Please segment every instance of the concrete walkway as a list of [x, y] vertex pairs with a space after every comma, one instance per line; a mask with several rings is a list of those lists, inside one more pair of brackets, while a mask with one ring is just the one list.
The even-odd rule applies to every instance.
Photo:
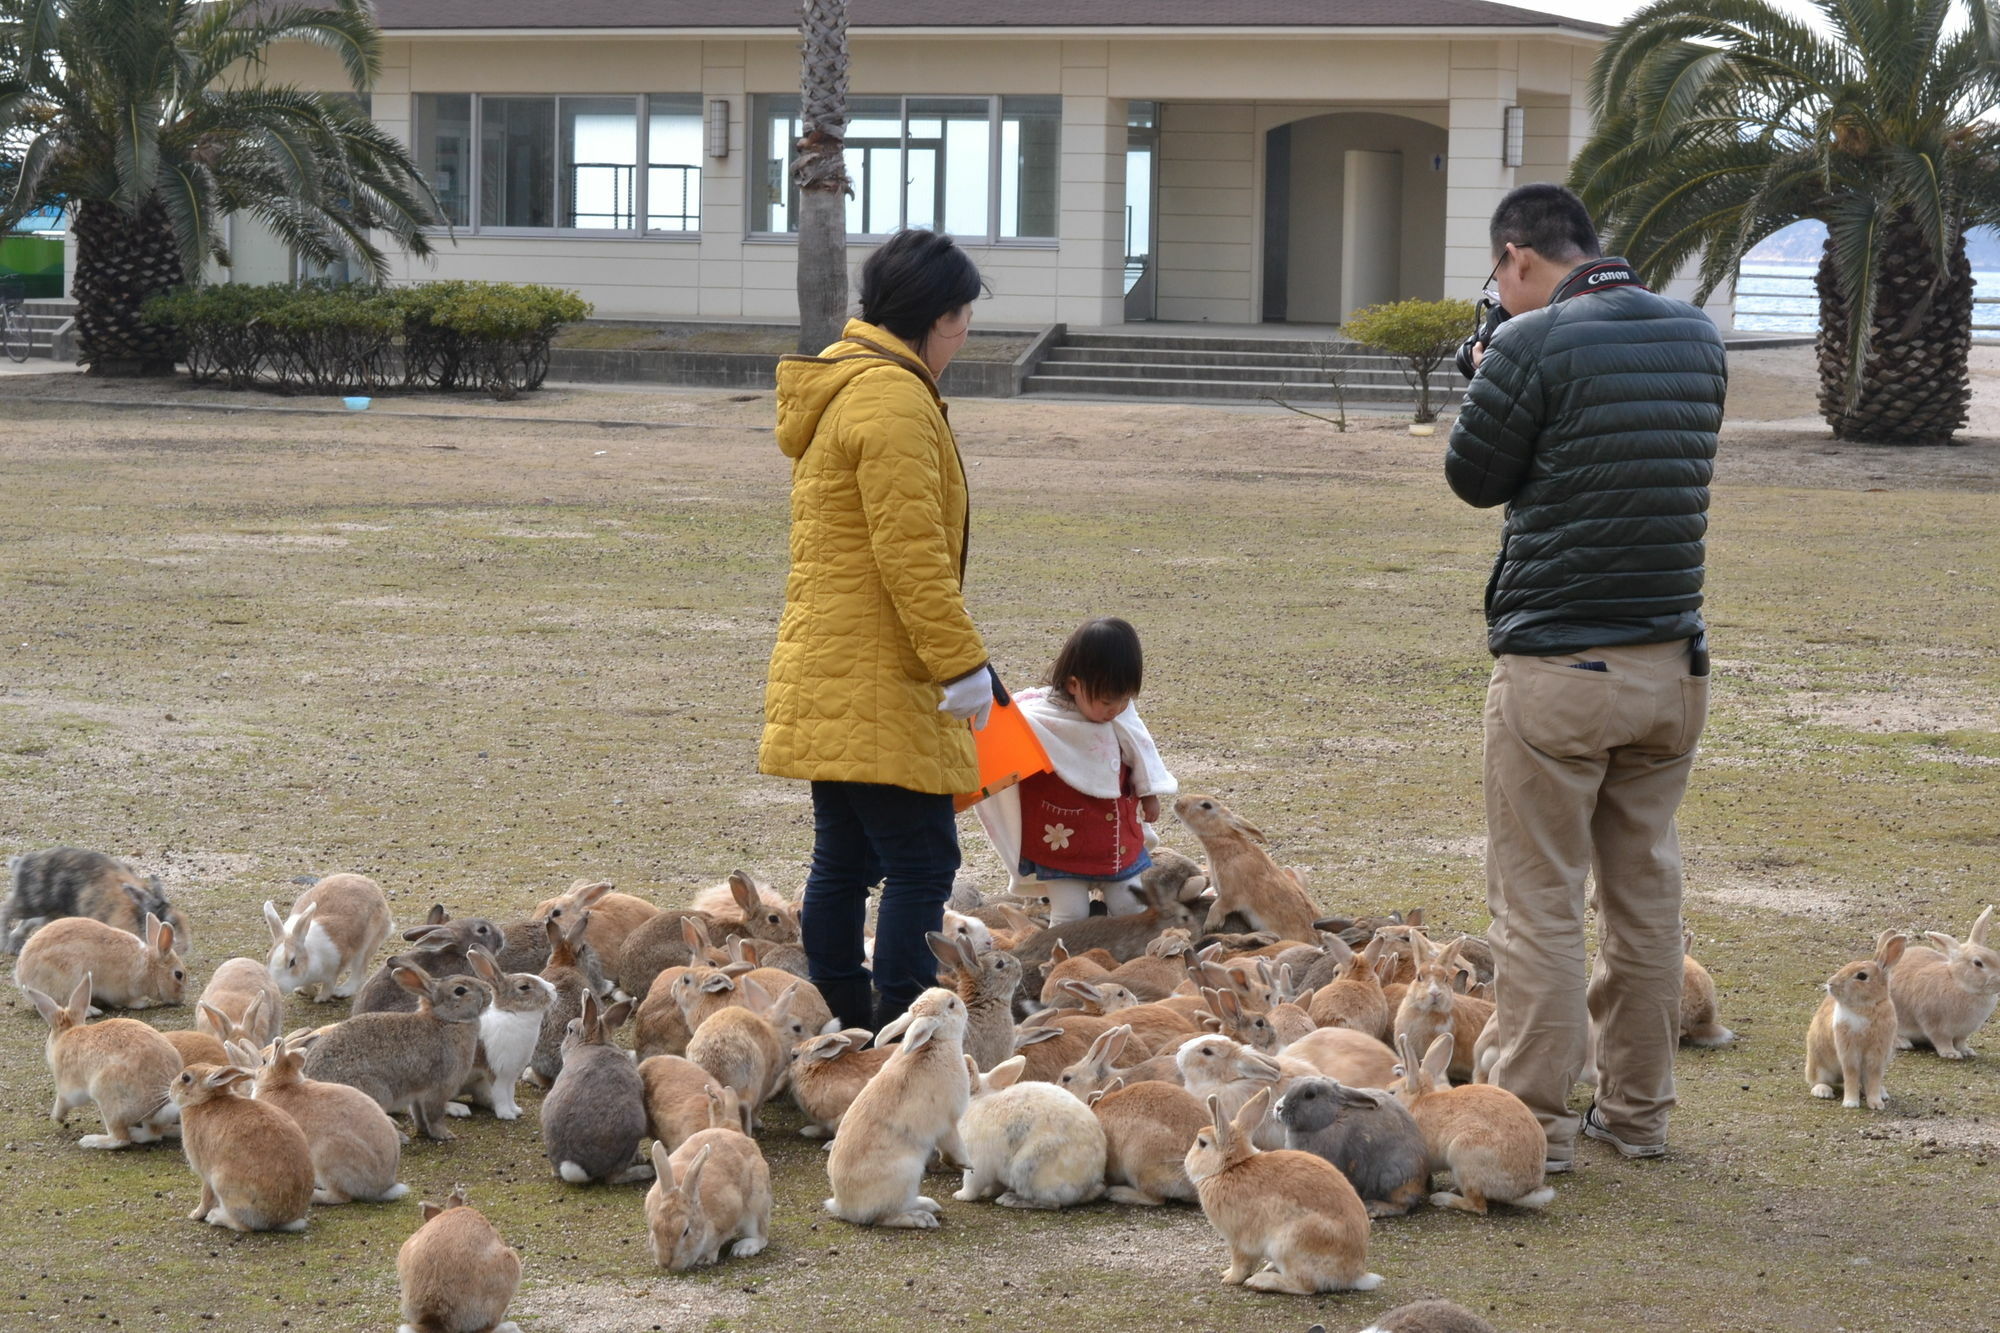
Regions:
[[73, 362], [53, 360], [45, 355], [31, 357], [27, 362], [17, 363], [0, 354], [0, 375], [43, 375], [65, 373], [79, 373], [82, 368]]

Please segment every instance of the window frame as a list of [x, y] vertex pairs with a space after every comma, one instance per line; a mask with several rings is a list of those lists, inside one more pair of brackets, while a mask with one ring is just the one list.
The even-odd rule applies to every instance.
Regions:
[[[514, 239], [548, 238], [661, 240], [688, 243], [702, 238], [702, 191], [708, 172], [704, 153], [694, 194], [695, 225], [688, 229], [651, 229], [647, 224], [650, 217], [650, 136], [654, 100], [693, 100], [703, 106], [701, 93], [474, 92], [437, 91], [411, 93], [410, 121], [413, 137], [419, 120], [416, 98], [464, 96], [471, 98], [469, 138], [466, 224], [439, 224], [426, 228], [426, 232]], [[487, 226], [480, 223], [484, 165], [484, 103], [488, 99], [546, 98], [555, 104], [556, 141], [551, 145], [556, 163], [562, 160], [562, 102], [567, 99], [601, 101], [630, 100], [635, 114], [633, 209], [635, 225], [627, 228]], [[551, 200], [551, 217], [562, 217], [561, 170], [556, 171], [556, 194]]]
[[[963, 246], [993, 249], [1051, 250], [1060, 248], [1061, 211], [1060, 206], [1061, 163], [1060, 136], [1062, 97], [1058, 95], [949, 93], [857, 94], [856, 99], [894, 97], [899, 103], [899, 148], [907, 161], [911, 101], [985, 101], [987, 105], [988, 150], [987, 175], [987, 231], [979, 236], [954, 231], [950, 234]], [[1033, 96], [1042, 96], [1054, 104], [1058, 123], [1056, 235], [1041, 237], [1007, 237], [1001, 235], [1002, 129], [1003, 101]], [[759, 230], [758, 180], [766, 161], [755, 151], [770, 99], [799, 97], [794, 93], [749, 93], [745, 156], [757, 159], [748, 163], [744, 174], [745, 242], [764, 244], [796, 244], [798, 232]], [[894, 233], [846, 232], [847, 245], [879, 245]], [[903, 186], [899, 191], [898, 218], [900, 226], [908, 226], [907, 165]], [[795, 192], [786, 173], [786, 197], [788, 202]], [[789, 143], [784, 156], [789, 159]]]

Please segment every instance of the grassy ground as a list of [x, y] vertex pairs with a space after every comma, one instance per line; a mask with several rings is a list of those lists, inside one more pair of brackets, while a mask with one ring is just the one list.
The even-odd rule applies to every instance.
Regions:
[[[786, 468], [768, 439], [769, 397], [550, 390], [513, 405], [464, 403], [467, 421], [183, 411], [266, 399], [67, 381], [7, 380], [0, 432], [0, 846], [76, 843], [129, 853], [162, 871], [198, 934], [192, 975], [267, 944], [257, 904], [294, 893], [292, 875], [355, 868], [380, 878], [405, 921], [434, 901], [506, 918], [583, 873], [673, 903], [738, 864], [794, 888], [810, 841], [802, 788], [753, 773], [762, 676], [784, 574]], [[1444, 1294], [1484, 1309], [1501, 1329], [1984, 1328], [2000, 1187], [2000, 1085], [1993, 1060], [1899, 1059], [1887, 1113], [1848, 1112], [1805, 1095], [1799, 1049], [1818, 983], [1888, 924], [1962, 931], [2000, 879], [1999, 444], [1917, 453], [1835, 447], [1810, 433], [1751, 424], [1810, 413], [1795, 359], [1744, 358], [1712, 516], [1715, 712], [1683, 817], [1692, 920], [1740, 1046], [1685, 1053], [1671, 1158], [1631, 1165], [1590, 1144], [1549, 1211], [1473, 1220], [1428, 1212], [1374, 1228], [1381, 1292], [1301, 1301], [1222, 1287], [1223, 1251], [1197, 1211], [1094, 1207], [1054, 1216], [948, 1202], [943, 1232], [887, 1235], [822, 1220], [822, 1158], [781, 1108], [766, 1142], [779, 1190], [772, 1249], [694, 1277], [661, 1277], [646, 1259], [640, 1188], [573, 1190], [550, 1176], [533, 1121], [461, 1121], [456, 1144], [411, 1146], [402, 1173], [422, 1198], [462, 1182], [525, 1258], [516, 1314], [530, 1330], [907, 1328], [1118, 1330], [1356, 1327], [1393, 1302]], [[1477, 609], [1498, 517], [1459, 506], [1438, 479], [1438, 447], [1378, 420], [1351, 434], [1273, 412], [964, 401], [953, 405], [976, 500], [969, 597], [1004, 672], [1026, 682], [1084, 614], [1127, 614], [1147, 637], [1147, 718], [1187, 789], [1213, 791], [1263, 827], [1329, 911], [1424, 904], [1452, 926], [1483, 927], [1477, 720], [1487, 668]], [[416, 1223], [415, 1203], [317, 1210], [307, 1235], [239, 1238], [183, 1219], [197, 1188], [175, 1146], [105, 1156], [75, 1146], [94, 1114], [52, 1126], [40, 1021], [10, 993], [0, 1000], [0, 1154], [7, 1176], [0, 1328], [349, 1329], [393, 1320], [395, 1251]], [[592, 429], [535, 417], [658, 421], [662, 428]], [[998, 865], [971, 834], [967, 861], [990, 879]], [[101, 406], [123, 396], [168, 402], [145, 413]], [[287, 1025], [325, 1018], [299, 1001]]]

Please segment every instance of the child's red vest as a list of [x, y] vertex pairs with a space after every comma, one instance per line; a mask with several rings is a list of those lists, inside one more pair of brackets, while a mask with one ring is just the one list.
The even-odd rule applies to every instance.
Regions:
[[1044, 771], [1023, 779], [1019, 785], [1022, 820], [1021, 855], [1024, 860], [1082, 878], [1109, 878], [1140, 860], [1145, 852], [1137, 797], [1134, 793], [1129, 766], [1120, 766], [1120, 794], [1115, 800], [1082, 795], [1053, 773]]

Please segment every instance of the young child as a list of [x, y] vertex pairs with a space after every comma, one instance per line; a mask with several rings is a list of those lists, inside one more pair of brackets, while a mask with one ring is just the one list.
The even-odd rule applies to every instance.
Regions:
[[1160, 798], [1175, 795], [1178, 784], [1160, 760], [1151, 737], [1132, 704], [1142, 687], [1143, 659], [1137, 631], [1123, 619], [1104, 617], [1086, 622], [1069, 637], [1055, 660], [1046, 687], [1024, 690], [1013, 696], [1055, 768], [1018, 783], [1019, 876], [1031, 877], [1050, 900], [1052, 925], [1087, 916], [1093, 887], [1101, 889], [1108, 913], [1119, 916], [1143, 910], [1136, 890], [1141, 872], [1150, 866], [1151, 823], [1159, 817]]

